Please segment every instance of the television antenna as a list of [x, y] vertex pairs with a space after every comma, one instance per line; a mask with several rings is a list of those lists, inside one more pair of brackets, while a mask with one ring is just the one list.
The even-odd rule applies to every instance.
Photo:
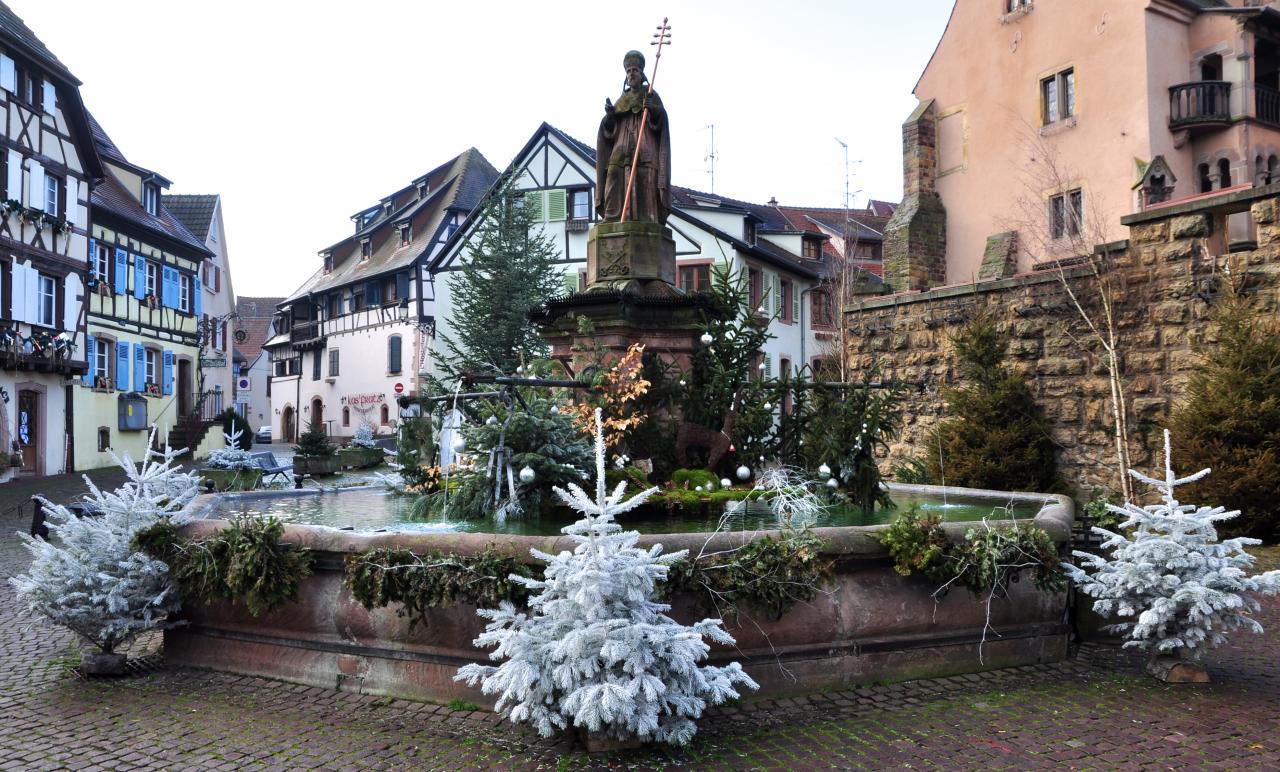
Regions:
[[714, 194], [715, 164], [717, 156], [715, 146], [715, 124], [710, 124], [706, 127], [710, 130], [710, 149], [704, 157], [704, 161], [709, 162], [709, 167], [707, 172], [710, 176], [710, 193]]

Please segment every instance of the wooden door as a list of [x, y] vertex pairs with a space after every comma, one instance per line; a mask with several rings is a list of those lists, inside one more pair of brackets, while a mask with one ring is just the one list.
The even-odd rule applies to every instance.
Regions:
[[38, 392], [27, 390], [20, 390], [18, 397], [18, 440], [21, 448], [22, 470], [28, 472], [37, 472], [40, 454], [39, 400], [40, 396]]
[[192, 391], [191, 372], [191, 362], [181, 358], [177, 363], [178, 367], [176, 390], [178, 398], [178, 416], [183, 417], [188, 416], [192, 410], [194, 396]]
[[296, 441], [295, 435], [294, 418], [294, 408], [291, 406], [287, 406], [282, 410], [281, 433], [281, 441], [291, 443]]

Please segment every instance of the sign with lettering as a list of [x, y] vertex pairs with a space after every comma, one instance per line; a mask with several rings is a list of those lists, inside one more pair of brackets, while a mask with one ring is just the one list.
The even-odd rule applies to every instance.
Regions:
[[226, 367], [227, 363], [227, 359], [224, 356], [219, 358], [205, 358], [201, 359], [201, 367], [218, 368]]
[[366, 393], [362, 394], [345, 395], [341, 397], [341, 404], [356, 407], [384, 402], [385, 400], [385, 394]]

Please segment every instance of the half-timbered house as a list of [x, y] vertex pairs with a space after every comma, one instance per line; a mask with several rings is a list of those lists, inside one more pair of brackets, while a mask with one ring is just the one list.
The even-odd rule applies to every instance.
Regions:
[[206, 429], [220, 407], [209, 399], [198, 376], [200, 321], [203, 317], [201, 265], [213, 253], [162, 204], [162, 191], [171, 184], [163, 176], [130, 162], [91, 116], [94, 142], [104, 167], [103, 177], [93, 190], [90, 217], [87, 350], [89, 366], [75, 392], [75, 461], [77, 468], [92, 468], [112, 463], [107, 451], [128, 452], [135, 460], [144, 456], [152, 426], [158, 430], [158, 442], [189, 449], [198, 456], [223, 443], [219, 431], [207, 438]]
[[280, 305], [273, 338], [266, 344], [273, 366], [271, 390], [274, 436], [290, 442], [311, 423], [322, 424], [332, 436], [352, 436], [361, 424], [372, 425], [377, 433], [391, 433], [398, 421], [395, 394], [416, 392], [425, 369], [433, 330], [428, 266], [455, 239], [455, 232], [497, 178], [497, 170], [473, 147], [353, 216], [353, 234], [320, 252], [321, 268]]
[[94, 179], [102, 173], [75, 78], [10, 9], [0, 4], [0, 108], [4, 114], [0, 158], [0, 282], [0, 455], [0, 480], [17, 474], [46, 475], [73, 470], [74, 447], [70, 430], [74, 418], [73, 381], [87, 371], [84, 300], [89, 197]]

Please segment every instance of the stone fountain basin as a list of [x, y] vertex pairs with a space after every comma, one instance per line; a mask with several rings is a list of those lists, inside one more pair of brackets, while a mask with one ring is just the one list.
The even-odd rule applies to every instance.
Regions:
[[[834, 560], [835, 574], [811, 603], [797, 603], [779, 617], [748, 610], [725, 619], [725, 627], [738, 641], [734, 648], [713, 646], [711, 662], [740, 661], [768, 696], [844, 688], [856, 684], [952, 675], [1002, 667], [1062, 660], [1068, 654], [1067, 593], [1043, 593], [1026, 580], [1010, 585], [1008, 596], [991, 602], [989, 629], [986, 600], [959, 589], [935, 599], [932, 586], [919, 576], [899, 576], [875, 536], [884, 525], [812, 529], [824, 541], [822, 552]], [[471, 604], [435, 608], [414, 630], [393, 606], [368, 611], [352, 598], [341, 581], [345, 557], [374, 548], [404, 548], [418, 553], [443, 552], [472, 555], [491, 548], [533, 564], [530, 549], [553, 553], [574, 548], [574, 541], [564, 536], [545, 537], [479, 533], [357, 533], [318, 526], [285, 525], [284, 540], [315, 552], [315, 573], [302, 582], [298, 600], [255, 618], [241, 605], [222, 602], [185, 609], [187, 625], [165, 631], [165, 659], [173, 664], [283, 679], [302, 684], [442, 703], [456, 698], [492, 705], [477, 689], [452, 681], [458, 666], [488, 657], [471, 643], [485, 625]], [[891, 484], [898, 491], [988, 497], [1000, 504], [1017, 500], [1046, 502], [1033, 521], [1063, 549], [1069, 540], [1075, 505], [1065, 496]], [[639, 546], [662, 545], [665, 551], [724, 551], [770, 531], [722, 533], [653, 534], [640, 536]], [[671, 599], [673, 618], [686, 623], [714, 614], [698, 597], [679, 593]], [[227, 520], [201, 519], [182, 527], [184, 537], [205, 538], [227, 525]], [[954, 539], [982, 523], [944, 524]], [[191, 505], [194, 512], [208, 510], [214, 499], [203, 496]], [[1007, 527], [1013, 521], [986, 521], [990, 527]]]

